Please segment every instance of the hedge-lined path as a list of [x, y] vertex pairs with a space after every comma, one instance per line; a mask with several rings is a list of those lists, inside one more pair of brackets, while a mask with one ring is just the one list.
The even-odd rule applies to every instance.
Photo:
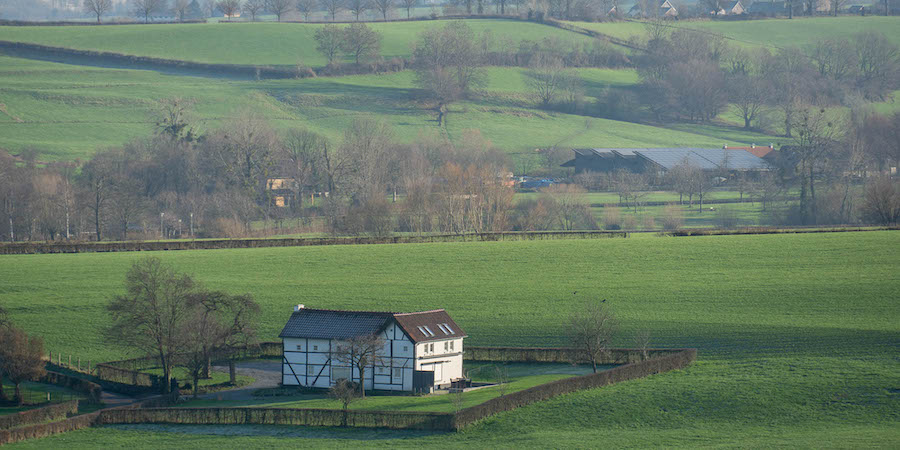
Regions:
[[[259, 389], [278, 387], [281, 380], [282, 363], [277, 361], [249, 361], [236, 363], [236, 372], [241, 375], [248, 376], [254, 378], [254, 382], [246, 386], [202, 395], [200, 398], [228, 401], [253, 400], [253, 392]], [[228, 373], [228, 366], [214, 366], [213, 370], [221, 372]]]

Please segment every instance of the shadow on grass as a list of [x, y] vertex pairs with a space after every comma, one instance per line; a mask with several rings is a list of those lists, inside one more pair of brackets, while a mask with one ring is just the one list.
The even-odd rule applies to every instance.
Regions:
[[449, 434], [449, 432], [442, 432], [411, 430], [398, 430], [322, 427], [304, 427], [285, 425], [179, 425], [157, 424], [135, 424], [133, 425], [108, 425], [103, 427], [120, 431], [157, 432], [179, 433], [193, 435], [224, 436], [239, 436], [320, 439], [338, 439], [366, 441], [400, 439], [409, 439], [427, 436]]

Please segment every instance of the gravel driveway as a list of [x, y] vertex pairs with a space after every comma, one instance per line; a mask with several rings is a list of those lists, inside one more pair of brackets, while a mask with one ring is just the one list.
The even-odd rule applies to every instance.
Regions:
[[[282, 363], [279, 361], [250, 361], [236, 363], [236, 371], [238, 374], [255, 378], [255, 381], [249, 385], [229, 390], [220, 391], [200, 396], [200, 398], [232, 401], [237, 400], [253, 400], [252, 393], [258, 389], [278, 387], [281, 380]], [[213, 371], [228, 373], [228, 366], [212, 366]]]

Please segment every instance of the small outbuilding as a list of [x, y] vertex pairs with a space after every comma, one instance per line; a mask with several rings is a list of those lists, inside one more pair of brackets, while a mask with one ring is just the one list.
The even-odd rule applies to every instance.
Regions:
[[363, 382], [365, 389], [396, 391], [430, 392], [434, 389], [448, 387], [455, 382], [463, 379], [462, 363], [464, 332], [443, 309], [408, 313], [312, 309], [298, 304], [280, 335], [283, 341], [282, 385], [329, 388], [342, 378], [359, 383], [360, 371], [337, 353], [342, 344], [357, 337], [379, 336], [383, 345], [371, 365], [365, 368]]

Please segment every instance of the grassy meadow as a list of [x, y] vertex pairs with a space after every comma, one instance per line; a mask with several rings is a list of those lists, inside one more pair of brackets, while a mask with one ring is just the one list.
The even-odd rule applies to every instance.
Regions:
[[[287, 80], [252, 81], [171, 75], [151, 71], [96, 68], [0, 56], [0, 147], [14, 152], [28, 147], [37, 149], [40, 159], [55, 160], [85, 159], [99, 148], [115, 146], [153, 133], [153, 115], [159, 99], [178, 96], [194, 101], [196, 129], [202, 132], [213, 130], [239, 111], [251, 111], [268, 119], [277, 130], [305, 126], [339, 142], [345, 128], [358, 116], [376, 116], [393, 125], [398, 141], [410, 141], [421, 133], [441, 133], [456, 141], [469, 129], [477, 129], [495, 145], [511, 153], [533, 154], [533, 149], [553, 145], [641, 147], [742, 145], [779, 140], [759, 133], [739, 131], [727, 125], [689, 125], [677, 130], [648, 125], [539, 110], [527, 94], [523, 68], [490, 68], [481, 98], [451, 105], [443, 130], [437, 126], [435, 115], [419, 101], [412, 71], [388, 74]], [[580, 69], [586, 85], [586, 100], [592, 102], [608, 86], [628, 86], [638, 79], [633, 70]]]
[[[299, 62], [312, 67], [326, 66], [327, 60], [315, 49], [314, 32], [324, 24], [286, 23], [211, 23], [207, 24], [155, 24], [139, 26], [126, 25], [95, 27], [0, 27], [0, 40], [32, 43], [83, 50], [93, 50], [207, 63], [295, 66]], [[507, 40], [517, 47], [520, 40], [538, 41], [549, 36], [571, 42], [588, 42], [589, 37], [546, 25], [512, 20], [492, 19], [473, 19], [465, 21], [477, 34], [488, 30], [496, 40]], [[414, 44], [420, 32], [433, 27], [443, 27], [448, 21], [415, 21], [390, 23], [373, 23], [367, 24], [383, 35], [381, 56], [386, 59], [411, 56]]]
[[[581, 447], [602, 442], [621, 447], [672, 446], [777, 446], [832, 447], [891, 446], [899, 439], [900, 407], [897, 349], [900, 338], [895, 290], [900, 283], [900, 270], [896, 258], [898, 232], [884, 232], [672, 238], [649, 237], [605, 240], [357, 246], [191, 251], [153, 254], [220, 290], [253, 293], [262, 306], [261, 337], [274, 340], [296, 302], [316, 307], [405, 311], [445, 307], [469, 335], [468, 345], [561, 345], [568, 313], [590, 299], [605, 298], [616, 309], [622, 327], [616, 345], [630, 346], [636, 330], [651, 329], [653, 346], [699, 348], [699, 361], [688, 369], [610, 387], [568, 395], [491, 418], [464, 432], [452, 435], [338, 430], [301, 430], [272, 427], [118, 427], [93, 429], [25, 443], [20, 446], [163, 446], [173, 442], [201, 447], [310, 446], [418, 446]], [[129, 264], [142, 253], [6, 256], [0, 259], [0, 302], [20, 325], [45, 337], [48, 348], [98, 360], [128, 356], [125, 350], [101, 340], [98, 333], [109, 322], [102, 306], [118, 291]]]

